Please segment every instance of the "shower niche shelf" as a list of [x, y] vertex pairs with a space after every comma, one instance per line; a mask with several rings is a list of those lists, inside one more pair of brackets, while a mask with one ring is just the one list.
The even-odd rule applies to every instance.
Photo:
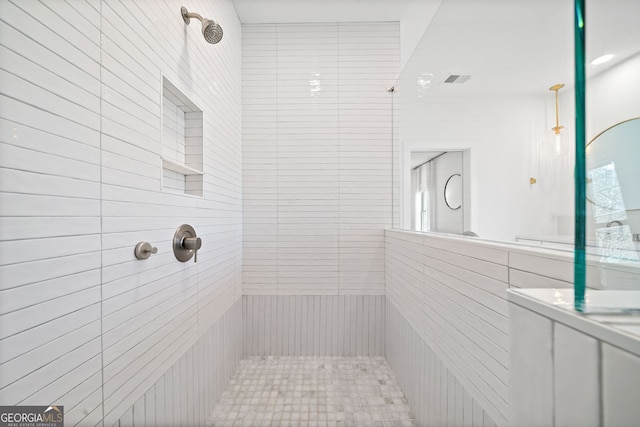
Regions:
[[163, 76], [162, 81], [161, 157], [162, 161], [162, 190], [169, 192], [203, 197], [203, 111], [169, 80]]

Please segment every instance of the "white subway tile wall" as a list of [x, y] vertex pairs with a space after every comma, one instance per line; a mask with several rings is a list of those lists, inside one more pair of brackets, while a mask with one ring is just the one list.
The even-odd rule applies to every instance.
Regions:
[[164, 95], [163, 97], [162, 138], [162, 157], [176, 161], [183, 164], [185, 163], [185, 111], [180, 108], [175, 101]]
[[[386, 300], [401, 316], [414, 333], [420, 337], [418, 359], [425, 350], [432, 353], [455, 378], [491, 421], [500, 426], [507, 426], [510, 412], [509, 329], [509, 317], [506, 291], [509, 287], [530, 288], [550, 286], [571, 287], [570, 273], [573, 266], [572, 253], [505, 243], [495, 243], [468, 238], [393, 230], [386, 230]], [[392, 356], [394, 352], [404, 353], [403, 345], [391, 339], [394, 333], [387, 330], [387, 356], [398, 373], [398, 378], [409, 400], [416, 399], [417, 377], [402, 374], [401, 357]], [[422, 408], [415, 406], [416, 416], [419, 420]], [[394, 311], [387, 309], [387, 324]], [[543, 403], [549, 406], [553, 399]]]
[[144, 394], [140, 399], [133, 404], [120, 419], [112, 425], [121, 427], [131, 425], [136, 426], [204, 426], [213, 410], [215, 403], [220, 399], [241, 359], [241, 338], [242, 304], [238, 299], [234, 306], [230, 309], [201, 336]]
[[243, 356], [385, 356], [385, 297], [377, 295], [299, 295], [293, 296], [243, 295]]
[[386, 91], [399, 74], [399, 23], [338, 24], [295, 24], [243, 25], [243, 243], [244, 293], [263, 295], [384, 295], [384, 229], [391, 225], [391, 94]]
[[164, 188], [175, 191], [179, 193], [185, 193], [186, 187], [186, 175], [167, 169], [163, 168], [163, 179], [162, 184]]
[[[463, 238], [458, 239], [391, 230], [386, 230], [386, 257], [387, 301], [403, 318], [407, 327], [420, 338], [418, 360], [426, 350], [452, 374], [461, 386], [494, 423], [501, 426], [508, 425], [508, 347], [509, 343], [506, 292], [508, 286], [508, 251], [494, 244], [479, 244]], [[404, 369], [401, 365], [403, 358], [392, 355], [404, 352], [402, 340], [390, 340], [395, 331], [388, 330], [387, 354], [392, 365], [399, 373]], [[399, 375], [398, 379], [409, 399], [417, 402], [420, 376]], [[418, 420], [423, 410], [414, 406]], [[455, 423], [439, 424], [437, 419], [433, 425], [456, 425]]]
[[395, 305], [387, 300], [387, 333], [387, 345], [386, 358], [394, 369], [396, 376], [413, 411], [419, 426], [491, 427], [496, 425], [482, 407], [467, 391], [447, 366], [407, 321]]
[[73, 26], [43, 3], [2, 1], [0, 5], [0, 37], [2, 64], [0, 72], [0, 218], [0, 405], [41, 405], [64, 402], [67, 420], [73, 425], [83, 420], [94, 425], [102, 419], [101, 333], [100, 320], [101, 285], [100, 158], [100, 60], [99, 1], [63, 5], [59, 13], [74, 21]]
[[203, 179], [202, 175], [203, 163], [203, 113], [200, 107], [196, 106], [180, 89], [163, 76], [162, 100], [162, 147], [163, 179], [162, 183], [163, 189], [180, 193], [203, 196]]
[[[65, 406], [66, 425], [114, 423], [133, 407], [142, 397], [240, 298], [242, 275], [241, 27], [231, 1], [196, 1], [190, 7], [222, 24], [226, 37], [215, 47], [203, 40], [198, 23], [187, 28], [180, 15], [181, 2], [174, 0], [160, 2], [100, 0], [71, 0], [64, 2], [0, 1], [0, 22], [2, 66], [0, 73], [0, 218], [0, 405], [60, 403]], [[163, 73], [184, 90], [204, 111], [204, 194], [202, 198], [161, 192], [161, 93]], [[172, 254], [171, 242], [175, 229], [182, 223], [191, 223], [204, 241], [196, 263], [179, 263]], [[145, 261], [135, 260], [132, 248], [142, 240], [158, 247], [158, 253]]]

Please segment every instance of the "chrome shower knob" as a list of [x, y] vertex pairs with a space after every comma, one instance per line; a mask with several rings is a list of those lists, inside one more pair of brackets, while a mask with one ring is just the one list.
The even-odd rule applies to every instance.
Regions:
[[183, 224], [175, 231], [173, 242], [173, 248], [174, 254], [179, 261], [184, 262], [188, 261], [193, 257], [195, 257], [194, 262], [197, 262], [197, 251], [202, 247], [202, 240], [197, 236], [193, 227], [187, 224]]
[[188, 237], [183, 239], [182, 246], [187, 249], [194, 250], [194, 262], [197, 262], [197, 251], [201, 248], [202, 244], [202, 242], [201, 238], [197, 237]]
[[197, 237], [188, 237], [183, 239], [182, 244], [183, 248], [197, 250], [201, 248], [202, 242], [201, 238]]

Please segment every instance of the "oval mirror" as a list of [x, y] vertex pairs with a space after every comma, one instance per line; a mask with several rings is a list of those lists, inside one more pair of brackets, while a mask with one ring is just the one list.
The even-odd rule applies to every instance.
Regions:
[[605, 130], [588, 143], [586, 149], [587, 171], [587, 199], [594, 206], [593, 215], [596, 223], [607, 223], [623, 221], [629, 216], [630, 211], [638, 211], [640, 207], [640, 192], [638, 168], [638, 159], [640, 159], [640, 118], [635, 118], [615, 125]]
[[444, 197], [446, 205], [452, 210], [456, 210], [460, 208], [462, 203], [462, 179], [460, 174], [452, 174], [448, 179], [445, 185], [444, 192]]

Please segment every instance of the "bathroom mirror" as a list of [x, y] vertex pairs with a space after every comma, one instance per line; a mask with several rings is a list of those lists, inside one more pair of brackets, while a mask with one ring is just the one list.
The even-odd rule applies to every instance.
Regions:
[[411, 168], [407, 170], [406, 180], [410, 180], [410, 193], [406, 196], [411, 203], [411, 220], [412, 230], [437, 232], [455, 234], [461, 234], [465, 229], [465, 219], [467, 204], [463, 207], [463, 196], [468, 196], [468, 192], [463, 191], [464, 159], [469, 159], [469, 153], [461, 150], [452, 150], [450, 151], [433, 151], [429, 152], [419, 151], [410, 151]]
[[[575, 159], [573, 150], [575, 111], [572, 2], [506, 2], [496, 2], [492, 7], [482, 2], [444, 0], [393, 86], [392, 98], [393, 178], [393, 228], [454, 234], [453, 228], [437, 226], [441, 219], [458, 215], [464, 219], [463, 230], [472, 230], [487, 240], [510, 242], [572, 251], [574, 242], [574, 177]], [[612, 7], [607, 1], [590, 3], [592, 23], [589, 39], [589, 62], [614, 46], [619, 52], [606, 64], [587, 67], [589, 105], [586, 112], [588, 123], [587, 135], [594, 136], [612, 124], [637, 116], [640, 110], [639, 47], [620, 31], [611, 31], [613, 23], [624, 26], [626, 33], [638, 34], [640, 27], [624, 16], [629, 2], [612, 1], [624, 7]], [[468, 149], [473, 155], [466, 159], [462, 171], [447, 170], [434, 195], [429, 193], [428, 204], [414, 192], [409, 152], [449, 152]], [[554, 83], [566, 84], [559, 96], [559, 125], [564, 126], [561, 139], [568, 151], [560, 156], [546, 136], [556, 124], [555, 98], [548, 89]], [[445, 181], [454, 173], [461, 173], [464, 188], [462, 206], [457, 211], [449, 207], [443, 195]], [[438, 209], [429, 228], [418, 228], [421, 202], [423, 209], [436, 205]], [[473, 27], [482, 39], [472, 43], [458, 35]], [[592, 226], [591, 243], [596, 239]], [[500, 45], [500, 49], [480, 48]]]
[[454, 210], [460, 209], [462, 202], [462, 178], [460, 174], [452, 174], [448, 179], [445, 185], [444, 190], [444, 197], [446, 205], [451, 209]]
[[640, 188], [637, 184], [640, 180], [640, 170], [637, 163], [640, 158], [640, 118], [635, 118], [617, 124], [607, 129], [598, 135], [587, 144], [586, 154], [587, 162], [587, 191], [588, 199], [593, 208], [594, 219], [599, 223], [624, 219], [624, 212], [640, 209]]
[[614, 258], [621, 262], [637, 261], [638, 241], [640, 237], [640, 174], [638, 163], [640, 156], [640, 118], [635, 118], [617, 124], [605, 130], [588, 143], [586, 151], [587, 169], [587, 191], [588, 209], [591, 219], [588, 223], [588, 234], [595, 239], [600, 255], [610, 260]]

